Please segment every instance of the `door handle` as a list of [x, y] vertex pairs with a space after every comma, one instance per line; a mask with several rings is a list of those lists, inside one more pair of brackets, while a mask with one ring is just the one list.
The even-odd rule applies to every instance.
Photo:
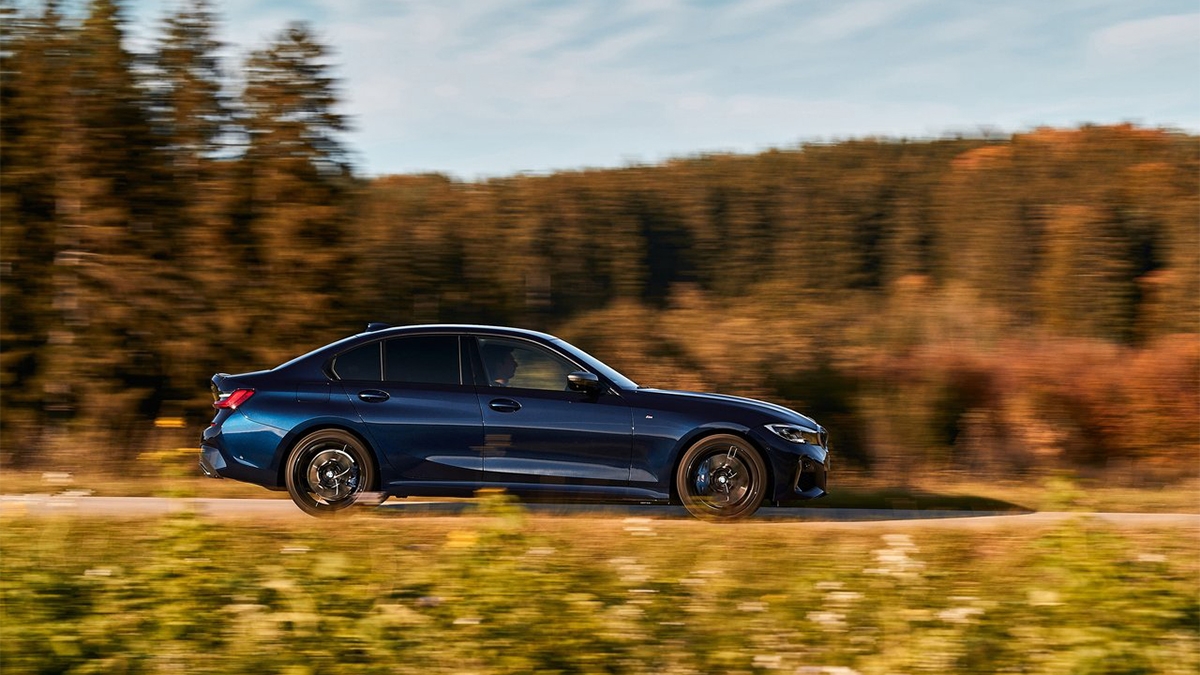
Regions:
[[495, 399], [489, 402], [489, 407], [494, 410], [500, 412], [516, 412], [521, 408], [521, 404], [519, 402], [509, 399]]
[[386, 401], [390, 398], [389, 394], [380, 390], [366, 390], [358, 393], [358, 398], [364, 402], [373, 403], [378, 403]]

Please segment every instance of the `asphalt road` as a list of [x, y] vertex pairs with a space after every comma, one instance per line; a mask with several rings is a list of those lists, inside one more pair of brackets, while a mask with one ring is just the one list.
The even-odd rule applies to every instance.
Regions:
[[[752, 520], [766, 522], [812, 523], [859, 525], [887, 523], [891, 525], [952, 528], [978, 528], [1002, 526], [1039, 526], [1085, 517], [1124, 527], [1171, 526], [1193, 528], [1200, 534], [1200, 514], [1041, 512], [1022, 513], [937, 510], [910, 510], [783, 507], [761, 509]], [[157, 498], [153, 497], [99, 497], [67, 492], [59, 495], [0, 495], [0, 514], [41, 516], [66, 515], [97, 517], [126, 517], [149, 516], [191, 511], [218, 519], [267, 518], [308, 519], [290, 500], [270, 499]], [[629, 505], [557, 504], [526, 504], [530, 513], [571, 517], [688, 519], [688, 515], [681, 507]], [[415, 517], [444, 517], [470, 514], [475, 507], [471, 501], [443, 502], [392, 499], [375, 508], [362, 507], [361, 511], [384, 516]]]

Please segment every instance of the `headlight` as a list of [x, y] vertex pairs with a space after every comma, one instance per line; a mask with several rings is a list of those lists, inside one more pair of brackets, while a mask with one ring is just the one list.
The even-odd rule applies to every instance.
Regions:
[[824, 447], [822, 440], [823, 435], [819, 429], [815, 430], [795, 425], [785, 424], [772, 424], [765, 427], [787, 441], [795, 443], [806, 443], [820, 447]]

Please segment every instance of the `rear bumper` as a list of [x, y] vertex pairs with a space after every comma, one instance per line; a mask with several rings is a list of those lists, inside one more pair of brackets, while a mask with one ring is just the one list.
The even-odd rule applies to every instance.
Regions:
[[280, 481], [277, 468], [271, 460], [283, 434], [280, 430], [253, 422], [239, 412], [228, 414], [221, 414], [203, 433], [200, 444], [199, 469], [209, 478], [226, 478], [255, 484], [272, 489], [278, 489]]
[[217, 448], [207, 445], [202, 444], [199, 462], [199, 466], [204, 475], [211, 478], [218, 479], [223, 478], [220, 471], [227, 468], [227, 463]]

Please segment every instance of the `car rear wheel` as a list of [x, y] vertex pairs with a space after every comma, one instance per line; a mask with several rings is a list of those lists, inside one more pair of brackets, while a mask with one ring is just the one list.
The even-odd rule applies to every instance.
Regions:
[[301, 439], [295, 446], [288, 459], [285, 474], [286, 487], [294, 502], [304, 511], [315, 516], [332, 515], [354, 504], [363, 492], [370, 489], [374, 482], [374, 468], [366, 449], [356, 437], [344, 431], [331, 429], [313, 432]]
[[765, 495], [767, 472], [763, 459], [755, 448], [738, 436], [724, 434], [707, 437], [697, 442], [685, 452], [676, 473], [676, 487], [683, 505], [696, 517], [707, 520], [734, 520], [750, 516], [760, 507]]

